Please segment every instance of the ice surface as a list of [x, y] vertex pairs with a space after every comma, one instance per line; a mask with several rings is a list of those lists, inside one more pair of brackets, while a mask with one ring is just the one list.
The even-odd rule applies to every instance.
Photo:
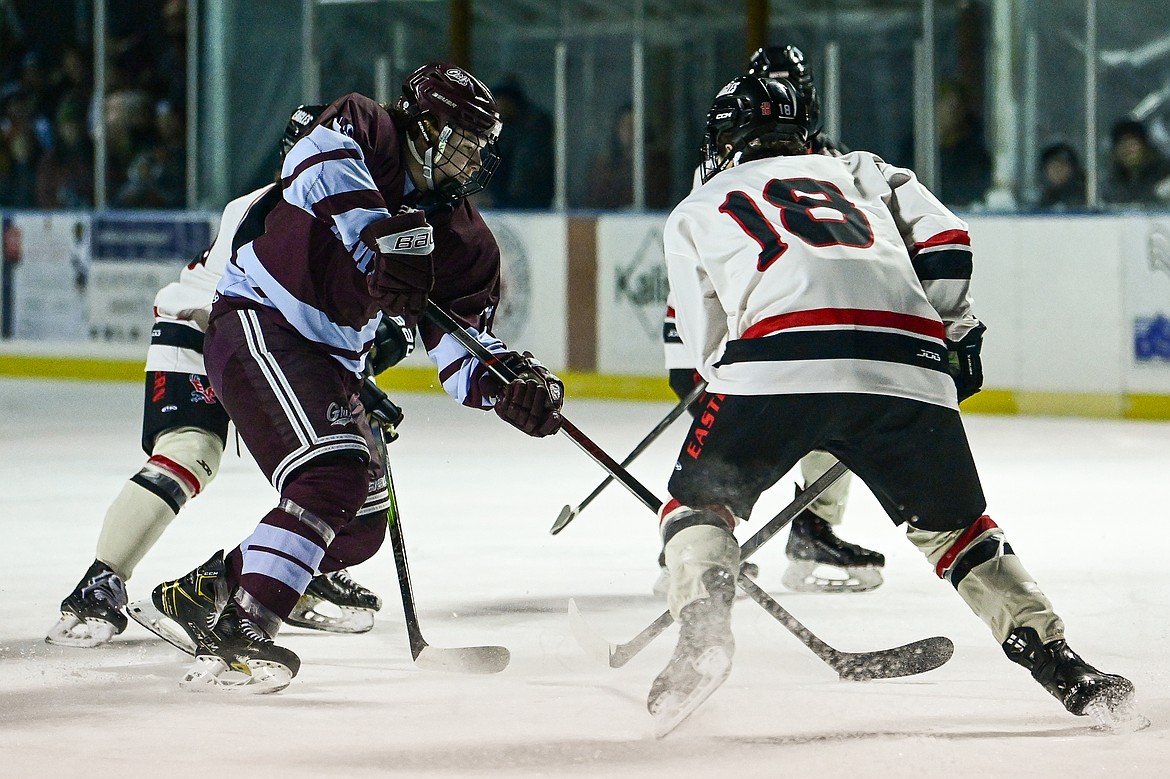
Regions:
[[[649, 684], [672, 653], [674, 628], [618, 671], [594, 664], [571, 637], [565, 607], [572, 596], [593, 626], [611, 640], [626, 641], [660, 613], [663, 604], [650, 595], [658, 549], [654, 516], [614, 483], [556, 538], [547, 531], [563, 505], [582, 501], [605, 474], [564, 436], [532, 441], [494, 417], [459, 408], [445, 396], [391, 393], [408, 415], [391, 452], [424, 636], [435, 646], [502, 644], [512, 649], [512, 664], [498, 676], [469, 676], [420, 671], [410, 661], [390, 547], [352, 572], [388, 603], [370, 634], [350, 636], [287, 629], [280, 638], [303, 658], [303, 670], [287, 691], [268, 697], [196, 696], [177, 689], [186, 659], [133, 623], [108, 647], [82, 651], [43, 643], [58, 606], [90, 564], [106, 506], [144, 459], [138, 445], [142, 388], [133, 385], [0, 379], [0, 528], [6, 553], [0, 571], [0, 777], [360, 777], [375, 776], [820, 777], [1162, 777], [1170, 764], [1170, 702], [1165, 655], [1170, 597], [1165, 554], [1170, 537], [1170, 424], [971, 416], [966, 421], [993, 515], [1067, 622], [1070, 644], [1093, 664], [1134, 680], [1149, 730], [1106, 736], [1069, 714], [1003, 654], [982, 625], [892, 526], [863, 487], [856, 486], [840, 534], [887, 554], [886, 584], [872, 593], [847, 595], [791, 594], [782, 589], [783, 539], [777, 539], [759, 552], [760, 583], [824, 640], [845, 651], [885, 648], [932, 635], [952, 637], [957, 651], [948, 665], [920, 677], [866, 683], [844, 682], [751, 601], [736, 602], [736, 661], [727, 683], [671, 736], [656, 742], [644, 703]], [[220, 478], [175, 521], [129, 582], [130, 599], [145, 597], [156, 582], [185, 573], [215, 550], [238, 543], [273, 503], [275, 495], [248, 457], [230, 446]], [[576, 400], [571, 393], [565, 410], [578, 427], [620, 460], [664, 414], [668, 405]], [[660, 496], [684, 430], [681, 421], [633, 465], [633, 473]], [[789, 479], [764, 498], [756, 517], [772, 516], [792, 494]]]

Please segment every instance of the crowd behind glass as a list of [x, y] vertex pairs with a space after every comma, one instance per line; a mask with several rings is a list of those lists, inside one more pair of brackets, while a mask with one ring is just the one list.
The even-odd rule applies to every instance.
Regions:
[[[186, 204], [186, 0], [131, 5], [111, 17], [106, 45], [106, 97], [100, 107], [94, 98], [93, 53], [84, 33], [56, 39], [31, 34], [16, 5], [0, 0], [0, 206], [12, 208], [65, 209], [94, 207], [95, 127], [102, 122], [107, 138], [107, 189], [110, 208], [184, 208]], [[521, 77], [509, 74], [493, 83], [503, 116], [502, 165], [479, 205], [489, 208], [546, 209], [553, 204], [554, 108], [526, 93]], [[1129, 115], [1100, 117], [1102, 154], [1099, 201], [1104, 209], [1138, 206], [1157, 209], [1170, 207], [1170, 134], [1156, 113], [1141, 121]], [[939, 78], [935, 111], [938, 145], [936, 189], [944, 203], [960, 209], [986, 209], [994, 159], [984, 131], [984, 111], [957, 79]], [[1044, 140], [1030, 171], [1022, 171], [1012, 208], [1033, 211], [1084, 211], [1087, 203], [1084, 137], [1079, 127]], [[588, 181], [570, 191], [569, 208], [623, 209], [633, 204], [633, 110], [625, 103], [608, 120], [610, 127], [586, 166]], [[672, 133], [682, 131], [669, 121], [645, 128], [646, 207], [668, 209], [686, 188], [682, 177], [699, 156], [672, 165]], [[874, 149], [893, 163], [913, 167], [913, 146], [909, 140], [904, 148]], [[849, 117], [845, 115], [842, 145], [849, 148]]]

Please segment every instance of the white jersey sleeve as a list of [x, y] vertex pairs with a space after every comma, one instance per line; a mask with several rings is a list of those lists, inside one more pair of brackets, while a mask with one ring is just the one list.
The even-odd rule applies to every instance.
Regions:
[[719, 173], [680, 203], [668, 218], [664, 234], [664, 250], [681, 341], [711, 391], [742, 395], [836, 392], [886, 394], [957, 408], [955, 386], [946, 370], [945, 316], [969, 316], [970, 308], [964, 280], [948, 279], [964, 291], [929, 298], [911, 256], [940, 245], [939, 235], [965, 233], [965, 225], [899, 169], [893, 173], [875, 155], [858, 152], [837, 158], [821, 155], [769, 158], [743, 163]]

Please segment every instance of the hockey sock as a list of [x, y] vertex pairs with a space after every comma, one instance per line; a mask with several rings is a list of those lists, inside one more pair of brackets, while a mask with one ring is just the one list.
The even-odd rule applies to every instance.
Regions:
[[951, 583], [973, 612], [989, 626], [997, 642], [1002, 644], [1015, 628], [1030, 627], [1035, 629], [1043, 644], [1064, 637], [1064, 625], [1047, 598], [1016, 556], [1000, 528], [987, 516], [982, 516], [968, 528], [943, 532], [925, 531], [908, 527], [907, 536], [927, 557], [935, 567], [937, 574]]
[[168, 431], [158, 436], [150, 458], [139, 472], [133, 476], [108, 508], [97, 545], [96, 558], [108, 565], [126, 581], [131, 577], [135, 568], [188, 500], [198, 494], [214, 479], [222, 454], [222, 445], [217, 436], [202, 429], [188, 427]]
[[[852, 476], [851, 472], [847, 472], [826, 489], [809, 505], [808, 510], [835, 526], [840, 524], [847, 502]], [[837, 458], [827, 452], [814, 450], [803, 457], [800, 462], [802, 477], [806, 486], [811, 484], [837, 462]]]

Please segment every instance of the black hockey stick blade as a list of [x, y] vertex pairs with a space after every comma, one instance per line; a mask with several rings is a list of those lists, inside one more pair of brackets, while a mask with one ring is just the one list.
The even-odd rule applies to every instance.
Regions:
[[836, 650], [814, 635], [790, 613], [747, 577], [740, 576], [737, 585], [836, 672], [842, 680], [859, 681], [904, 677], [923, 673], [944, 665], [953, 656], [954, 646], [950, 639], [943, 637], [931, 637], [890, 649], [853, 653]]
[[556, 535], [575, 518], [580, 508], [574, 508], [566, 504], [562, 509], [556, 520], [550, 528], [550, 535]]
[[[620, 464], [623, 469], [631, 463], [646, 449], [680, 416], [698, 399], [705, 389], [706, 383], [701, 381], [686, 397], [682, 398], [679, 402], [635, 447]], [[565, 506], [550, 529], [550, 534], [557, 535], [616, 478], [611, 474], [606, 477], [584, 500], [575, 507]]]

